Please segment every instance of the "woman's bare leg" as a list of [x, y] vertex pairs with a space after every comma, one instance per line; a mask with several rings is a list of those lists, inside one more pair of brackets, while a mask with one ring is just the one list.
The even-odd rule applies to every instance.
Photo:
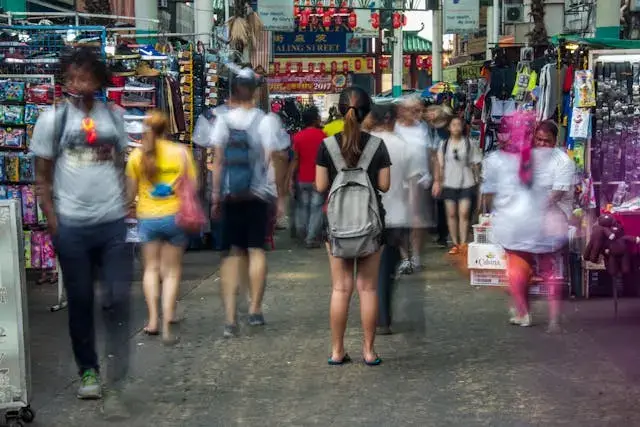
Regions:
[[168, 340], [174, 339], [171, 329], [171, 323], [175, 318], [175, 313], [182, 271], [182, 260], [184, 251], [184, 247], [180, 246], [175, 246], [168, 243], [163, 243], [161, 251], [161, 260], [163, 267], [164, 274], [162, 278], [162, 299], [163, 321], [163, 339]]
[[464, 198], [458, 201], [458, 211], [459, 233], [460, 244], [466, 244], [468, 241], [469, 228], [471, 209], [471, 199]]
[[142, 250], [144, 264], [143, 281], [143, 290], [148, 310], [148, 322], [146, 328], [147, 331], [152, 332], [158, 331], [159, 310], [160, 282], [160, 267], [161, 263], [160, 259], [162, 242], [155, 241], [144, 244]]
[[450, 236], [454, 245], [459, 245], [460, 243], [459, 235], [458, 216], [457, 212], [458, 206], [456, 201], [452, 200], [445, 200], [445, 207], [447, 219], [447, 223], [449, 231]]
[[[329, 245], [327, 245], [332, 281], [332, 293], [330, 305], [330, 322], [332, 337], [332, 360], [337, 361], [341, 361], [346, 352], [344, 348], [344, 336], [347, 323], [349, 306], [354, 286], [354, 277], [353, 262], [331, 256]], [[375, 316], [373, 327], [375, 334]]]
[[381, 251], [358, 261], [358, 265], [356, 282], [357, 288], [359, 294], [361, 310], [361, 320], [363, 331], [363, 356], [367, 362], [372, 362], [376, 360], [377, 356], [374, 350], [374, 346], [378, 312], [378, 300], [377, 285], [380, 263]]

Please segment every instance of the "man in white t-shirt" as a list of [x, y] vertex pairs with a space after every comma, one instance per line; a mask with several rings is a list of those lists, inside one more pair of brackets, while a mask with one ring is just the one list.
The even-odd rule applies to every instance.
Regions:
[[258, 80], [251, 69], [242, 69], [232, 80], [229, 110], [218, 115], [211, 133], [210, 144], [215, 148], [212, 193], [213, 213], [224, 221], [222, 244], [224, 258], [221, 267], [222, 291], [226, 314], [224, 336], [228, 338], [236, 335], [237, 293], [242, 274], [239, 268], [244, 267], [243, 258], [248, 253], [247, 273], [250, 279], [251, 303], [249, 310], [249, 325], [258, 326], [265, 324], [262, 305], [267, 269], [264, 247], [270, 212], [274, 197], [272, 181], [269, 177], [273, 153], [278, 151], [281, 128], [276, 122], [254, 106], [254, 94]]
[[364, 124], [371, 134], [383, 140], [391, 160], [391, 185], [388, 191], [382, 194], [382, 202], [385, 212], [386, 242], [381, 255], [378, 284], [378, 298], [379, 302], [378, 319], [378, 334], [391, 334], [391, 297], [397, 268], [402, 258], [402, 251], [406, 249], [406, 242], [412, 222], [414, 200], [418, 186], [417, 182], [421, 179], [426, 182], [430, 181], [431, 177], [428, 169], [418, 153], [420, 149], [407, 142], [394, 132], [394, 123], [396, 119], [396, 108], [392, 105], [374, 105]]
[[[429, 170], [429, 153], [433, 144], [430, 140], [430, 135], [427, 127], [421, 120], [423, 107], [420, 98], [410, 97], [402, 100], [398, 106], [398, 116], [395, 126], [395, 132], [411, 146], [418, 162], [427, 170]], [[400, 271], [405, 274], [421, 267], [420, 256], [426, 229], [434, 225], [432, 211], [429, 187], [432, 181], [425, 176], [419, 178], [419, 188], [417, 192], [414, 208], [411, 236], [411, 245], [412, 255], [410, 259], [403, 254], [403, 260], [400, 266]]]

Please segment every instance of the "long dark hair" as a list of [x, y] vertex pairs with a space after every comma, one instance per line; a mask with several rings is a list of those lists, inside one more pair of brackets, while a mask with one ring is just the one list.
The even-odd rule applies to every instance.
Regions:
[[341, 151], [346, 163], [348, 167], [355, 167], [361, 154], [360, 141], [362, 131], [360, 125], [371, 109], [371, 99], [367, 92], [361, 88], [353, 86], [346, 89], [341, 92], [339, 100], [339, 110], [344, 118], [344, 130], [342, 136]]
[[394, 127], [397, 117], [397, 106], [393, 104], [373, 104], [370, 111], [368, 120], [373, 127], [378, 127], [382, 126], [389, 127]]

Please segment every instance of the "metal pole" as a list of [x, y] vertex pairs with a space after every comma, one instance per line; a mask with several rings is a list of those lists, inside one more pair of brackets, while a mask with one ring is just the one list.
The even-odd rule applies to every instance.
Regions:
[[225, 24], [227, 23], [230, 18], [230, 0], [224, 0], [224, 20]]
[[[392, 96], [395, 98], [402, 96], [403, 78], [403, 29], [401, 25], [400, 27], [394, 30], [394, 39], [392, 53]], [[395, 0], [394, 5], [399, 11], [403, 9], [404, 4], [404, 0]]]
[[500, 0], [493, 0], [493, 8], [492, 12], [493, 20], [492, 42], [494, 47], [498, 47], [500, 39], [501, 20], [500, 17]]
[[442, 56], [443, 34], [442, 9], [440, 2], [437, 3], [437, 9], [433, 11], [433, 18], [432, 49], [433, 53], [432, 62], [432, 83], [436, 83], [442, 80]]

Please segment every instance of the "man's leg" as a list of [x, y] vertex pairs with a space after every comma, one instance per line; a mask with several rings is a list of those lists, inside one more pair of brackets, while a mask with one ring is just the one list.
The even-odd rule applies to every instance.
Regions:
[[[220, 270], [221, 286], [221, 291], [225, 312], [225, 320], [224, 337], [229, 338], [235, 336], [237, 327], [237, 296], [240, 277], [240, 267], [243, 255], [243, 246], [246, 246], [246, 226], [244, 219], [248, 214], [248, 204], [240, 202], [227, 202], [222, 205], [222, 213], [225, 225], [223, 232], [222, 244], [223, 256]], [[264, 233], [262, 239], [264, 243]]]
[[92, 263], [90, 252], [92, 242], [90, 239], [91, 227], [69, 227], [59, 224], [58, 234], [55, 238], [55, 245], [64, 279], [68, 304], [68, 314], [69, 330], [74, 356], [83, 382], [78, 390], [78, 397], [82, 399], [93, 399], [100, 398], [102, 394], [101, 386], [98, 378], [99, 366], [95, 342], [94, 309], [94, 281]]
[[390, 333], [390, 328], [392, 319], [391, 314], [393, 285], [396, 273], [396, 269], [401, 257], [399, 248], [391, 244], [386, 244], [382, 251], [378, 281], [378, 319], [377, 326], [380, 328], [378, 333], [383, 334]]
[[449, 234], [448, 229], [445, 206], [444, 200], [438, 198], [436, 201], [437, 228], [438, 234], [438, 243], [443, 246], [447, 246], [447, 239]]
[[126, 240], [126, 225], [123, 219], [96, 227], [99, 233], [96, 237], [100, 244], [98, 248], [102, 270], [102, 284], [109, 292], [111, 298], [103, 314], [106, 336], [105, 348], [106, 352], [106, 384], [108, 388], [104, 406], [104, 415], [110, 418], [125, 418], [129, 416], [129, 412], [120, 399], [119, 394], [122, 390], [129, 367], [130, 347], [129, 342], [131, 285], [133, 277], [133, 261]]
[[267, 264], [266, 255], [264, 249], [264, 237], [268, 221], [269, 206], [267, 202], [260, 200], [256, 200], [249, 203], [248, 215], [245, 217], [247, 221], [246, 228], [248, 231], [248, 237], [247, 244], [249, 255], [249, 270], [251, 293], [251, 303], [249, 311], [249, 321], [250, 325], [257, 326], [264, 324], [264, 317], [262, 311], [262, 302], [266, 285], [267, 269]]
[[311, 190], [311, 198], [309, 220], [308, 231], [306, 239], [307, 245], [312, 246], [317, 245], [319, 248], [318, 242], [322, 228], [323, 218], [323, 212], [322, 208], [324, 204], [324, 196], [320, 193], [312, 189]]
[[298, 198], [296, 204], [296, 225], [297, 229], [296, 233], [300, 240], [304, 239], [308, 234], [311, 198], [311, 190], [306, 184], [298, 183]]

